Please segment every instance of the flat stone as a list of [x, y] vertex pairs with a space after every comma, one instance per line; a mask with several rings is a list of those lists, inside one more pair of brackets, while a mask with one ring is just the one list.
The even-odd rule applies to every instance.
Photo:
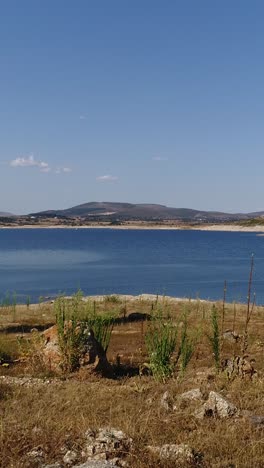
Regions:
[[203, 396], [200, 389], [199, 388], [195, 388], [195, 389], [190, 390], [180, 395], [180, 398], [183, 400], [202, 400], [203, 398]]
[[162, 460], [170, 460], [179, 463], [183, 464], [190, 463], [194, 462], [195, 459], [193, 451], [187, 444], [165, 444], [161, 446], [148, 446], [149, 451], [158, 456]]

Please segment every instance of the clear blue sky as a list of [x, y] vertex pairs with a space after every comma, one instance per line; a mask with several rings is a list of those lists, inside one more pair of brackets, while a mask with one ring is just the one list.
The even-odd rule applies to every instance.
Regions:
[[21, 213], [50, 208], [63, 208], [90, 201], [152, 202], [177, 207], [230, 211], [247, 211], [264, 210], [264, 57], [264, 4], [263, 0], [130, 0], [22, 0], [0, 1], [0, 210]]

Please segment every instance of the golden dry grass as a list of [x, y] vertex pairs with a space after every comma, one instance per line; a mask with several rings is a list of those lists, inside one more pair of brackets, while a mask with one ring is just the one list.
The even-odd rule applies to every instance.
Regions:
[[[184, 391], [200, 386], [203, 392], [218, 391], [241, 409], [257, 415], [264, 415], [264, 382], [263, 378], [264, 332], [264, 308], [255, 308], [249, 328], [249, 357], [256, 359], [257, 379], [249, 380], [237, 378], [230, 382], [223, 372], [207, 380], [206, 373], [213, 365], [212, 351], [206, 334], [210, 332], [210, 311], [213, 304], [201, 301], [189, 302], [169, 302], [161, 298], [165, 315], [173, 320], [180, 320], [184, 309], [188, 309], [188, 320], [190, 329], [199, 330], [199, 340], [192, 360], [183, 379], [174, 378], [163, 384], [154, 381], [152, 376], [127, 376], [113, 381], [96, 377], [85, 380], [80, 372], [70, 376], [63, 380], [51, 380], [51, 384], [24, 386], [0, 384], [0, 467], [33, 467], [26, 454], [35, 447], [41, 447], [45, 453], [45, 462], [61, 461], [61, 446], [77, 449], [82, 445], [84, 433], [90, 427], [97, 428], [109, 425], [122, 430], [134, 439], [134, 448], [128, 461], [132, 468], [161, 467], [174, 467], [176, 463], [162, 462], [148, 453], [146, 446], [168, 443], [185, 443], [203, 455], [201, 467], [260, 468], [264, 466], [264, 428], [252, 426], [247, 419], [242, 417], [225, 420], [213, 419], [197, 420], [193, 415], [195, 405], [180, 405], [176, 411], [166, 412], [159, 403], [162, 395], [167, 389], [174, 399]], [[144, 337], [148, 322], [134, 322], [115, 326], [108, 352], [109, 361], [114, 363], [118, 354], [122, 363], [134, 367], [146, 360]], [[12, 311], [5, 310], [0, 317], [0, 323], [5, 332], [1, 334], [0, 346], [4, 343], [7, 351], [17, 356], [21, 349], [16, 345], [16, 334], [23, 334], [21, 327], [14, 333], [13, 324], [31, 327], [53, 323], [55, 318], [52, 304], [44, 304], [28, 308], [17, 306], [15, 318]], [[117, 310], [122, 314], [136, 311], [152, 313], [152, 300], [131, 301], [125, 303], [106, 301], [97, 303], [98, 311]], [[2, 374], [21, 376], [27, 374], [29, 367], [23, 362], [0, 370]], [[242, 335], [245, 321], [246, 307], [237, 304], [235, 330]], [[222, 353], [225, 358], [240, 353], [240, 343], [234, 345], [224, 341]], [[233, 305], [227, 303], [224, 330], [233, 328]], [[31, 369], [31, 375], [39, 376], [38, 372]], [[201, 371], [205, 371], [205, 377], [201, 378]], [[24, 333], [25, 338], [31, 335]]]

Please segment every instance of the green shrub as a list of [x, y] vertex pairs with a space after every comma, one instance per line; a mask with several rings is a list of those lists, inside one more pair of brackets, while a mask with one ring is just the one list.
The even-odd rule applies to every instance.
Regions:
[[149, 328], [145, 336], [145, 341], [150, 363], [150, 368], [155, 379], [164, 381], [173, 374], [174, 366], [172, 362], [172, 356], [175, 350], [177, 342], [177, 328], [170, 322], [165, 322], [160, 314], [156, 317], [154, 317], [150, 323]]
[[219, 325], [219, 321], [218, 312], [215, 306], [213, 306], [211, 314], [211, 321], [212, 335], [209, 335], [208, 338], [212, 348], [214, 359], [216, 369], [219, 370], [220, 366], [220, 347], [221, 345], [220, 340]]
[[193, 355], [195, 348], [197, 338], [196, 335], [192, 336], [189, 336], [188, 332], [188, 328], [187, 315], [185, 312], [184, 315], [183, 324], [181, 336], [181, 340], [178, 353], [178, 359], [180, 359], [180, 363], [181, 373], [184, 374], [189, 363]]
[[103, 314], [92, 318], [88, 318], [87, 323], [87, 324], [91, 330], [92, 329], [94, 333], [96, 340], [100, 343], [106, 353], [109, 346], [111, 336], [115, 321], [115, 317], [111, 314]]
[[80, 352], [84, 342], [85, 336], [82, 323], [81, 326], [78, 321], [81, 310], [80, 309], [82, 298], [82, 294], [78, 291], [70, 301], [65, 299], [63, 296], [57, 299], [54, 304], [56, 315], [56, 321], [58, 329], [58, 335], [59, 343], [64, 360], [63, 365], [63, 370], [70, 372], [76, 370], [79, 366], [79, 362]]
[[97, 315], [94, 307], [91, 307], [91, 303], [83, 301], [82, 291], [78, 291], [71, 300], [67, 300], [63, 297], [59, 297], [55, 302], [56, 320], [58, 328], [59, 343], [64, 359], [64, 367], [66, 371], [75, 371], [79, 366], [79, 360], [90, 330], [92, 330], [95, 338], [106, 352], [108, 348], [115, 319], [115, 314], [103, 314]]
[[13, 360], [17, 358], [18, 357], [18, 353], [17, 344], [13, 339], [9, 339], [7, 334], [1, 334], [0, 337], [0, 365], [13, 362]]
[[118, 295], [106, 295], [105, 298], [105, 302], [107, 303], [111, 303], [118, 304], [122, 301], [121, 300]]
[[178, 341], [178, 332], [179, 326], [171, 321], [171, 319], [165, 321], [163, 314], [163, 308], [158, 307], [157, 313], [153, 317], [151, 321], [145, 337], [145, 341], [150, 363], [149, 366], [155, 379], [163, 381], [172, 376], [177, 365], [179, 372], [183, 375], [193, 355], [195, 349], [196, 339], [196, 335], [189, 335], [188, 328], [187, 313], [184, 312], [181, 335]]

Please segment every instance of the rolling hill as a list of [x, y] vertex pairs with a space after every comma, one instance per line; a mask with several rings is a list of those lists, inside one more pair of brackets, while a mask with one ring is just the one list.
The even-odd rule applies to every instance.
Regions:
[[0, 211], [0, 217], [12, 217], [16, 215], [13, 214], [8, 212], [4, 212]]
[[105, 219], [132, 220], [171, 220], [194, 221], [214, 222], [229, 221], [235, 221], [241, 219], [245, 220], [264, 215], [264, 212], [244, 213], [239, 213], [235, 214], [213, 211], [202, 211], [185, 208], [175, 208], [157, 204], [139, 204], [108, 202], [89, 202], [66, 209], [62, 210], [49, 210], [30, 214], [31, 216], [44, 217], [50, 217], [61, 216], [70, 218], [75, 217], [95, 219], [101, 218]]

